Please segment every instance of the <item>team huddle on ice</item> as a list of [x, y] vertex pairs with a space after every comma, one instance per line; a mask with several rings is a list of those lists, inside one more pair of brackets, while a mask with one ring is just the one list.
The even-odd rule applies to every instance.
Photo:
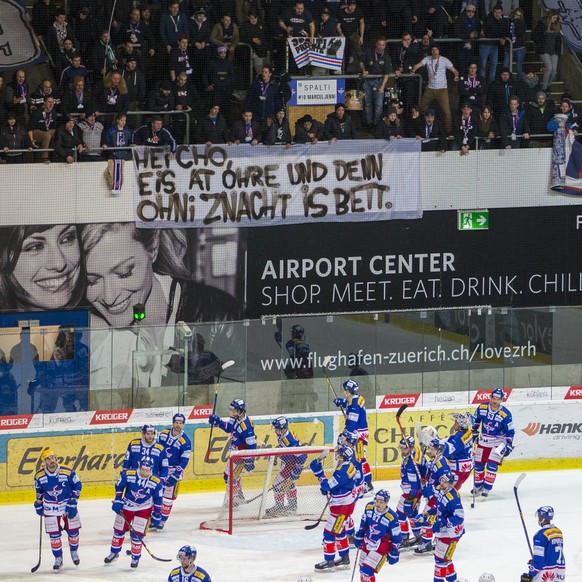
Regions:
[[[473, 471], [472, 497], [488, 497], [492, 491], [499, 466], [513, 450], [514, 432], [511, 413], [502, 403], [505, 395], [501, 389], [493, 390], [489, 403], [480, 404], [474, 414], [455, 411], [453, 431], [447, 439], [439, 439], [433, 427], [417, 428], [415, 437], [403, 434], [399, 444], [401, 456], [401, 495], [394, 510], [389, 507], [390, 493], [383, 489], [374, 492], [370, 467], [366, 459], [368, 429], [365, 402], [354, 379], [343, 383], [344, 397], [333, 400], [346, 420], [334, 451], [336, 464], [332, 474], [326, 474], [322, 463], [326, 451], [307, 465], [319, 482], [321, 493], [327, 497], [324, 511], [329, 510], [323, 533], [323, 560], [314, 565], [317, 572], [350, 568], [350, 547], [354, 548], [361, 582], [375, 582], [377, 574], [385, 564], [397, 564], [402, 551], [413, 551], [416, 556], [434, 555], [434, 582], [454, 582], [458, 580], [453, 561], [455, 550], [464, 533], [464, 512], [459, 491]], [[108, 565], [118, 559], [127, 531], [131, 538], [131, 568], [137, 568], [142, 552], [143, 538], [148, 530], [162, 530], [167, 521], [192, 449], [190, 441], [183, 431], [185, 416], [176, 413], [171, 429], [162, 430], [157, 437], [153, 425], [144, 425], [141, 438], [130, 441], [123, 463], [123, 469], [116, 483], [112, 508], [116, 515], [110, 552], [104, 561]], [[53, 450], [45, 449], [40, 456], [45, 465], [35, 475], [36, 500], [34, 509], [43, 517], [55, 559], [54, 570], [60, 572], [63, 562], [61, 530], [67, 531], [72, 563], [79, 565], [79, 530], [81, 526], [77, 505], [82, 485], [74, 471], [58, 462]], [[552, 523], [554, 509], [543, 505], [536, 513], [540, 528], [533, 538], [532, 559], [520, 582], [565, 581], [562, 532]], [[294, 515], [298, 509], [298, 481], [306, 468], [307, 454], [282, 456], [270, 489], [273, 493], [274, 505], [266, 509], [266, 516], [273, 517]], [[209, 419], [210, 424], [230, 434], [231, 451], [257, 449], [257, 439], [243, 399], [234, 399], [229, 406], [229, 417], [225, 420], [214, 414]], [[169, 582], [211, 582], [208, 573], [195, 564], [196, 548], [184, 545], [177, 555], [182, 565], [169, 573]], [[255, 459], [251, 456], [226, 467], [223, 480], [232, 488], [234, 510], [246, 503], [241, 477], [243, 471], [250, 473], [255, 469]], [[278, 440], [278, 447], [291, 448], [302, 446], [283, 415], [271, 422]], [[374, 498], [366, 505], [358, 525], [352, 517], [357, 500], [370, 495]], [[492, 574], [483, 574], [479, 582], [495, 582]]]

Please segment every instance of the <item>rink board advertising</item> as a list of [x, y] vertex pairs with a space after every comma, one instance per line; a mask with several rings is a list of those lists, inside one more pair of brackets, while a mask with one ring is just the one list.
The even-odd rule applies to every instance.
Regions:
[[582, 211], [575, 207], [490, 209], [489, 230], [458, 231], [457, 211], [427, 212], [421, 220], [386, 221], [380, 224], [311, 225], [249, 230], [247, 234], [248, 260], [247, 285], [247, 317], [254, 318], [271, 315], [378, 311], [445, 308], [480, 305], [523, 307], [550, 305], [574, 305], [582, 303]]

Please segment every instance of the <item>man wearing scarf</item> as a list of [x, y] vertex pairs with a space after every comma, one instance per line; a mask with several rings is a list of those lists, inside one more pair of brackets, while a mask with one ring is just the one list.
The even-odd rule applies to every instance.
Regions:
[[452, 147], [453, 151], [459, 151], [461, 156], [466, 155], [475, 148], [475, 138], [478, 126], [478, 118], [473, 116], [472, 107], [471, 102], [465, 102], [462, 106], [461, 113], [455, 115], [455, 120], [453, 124], [454, 141]]

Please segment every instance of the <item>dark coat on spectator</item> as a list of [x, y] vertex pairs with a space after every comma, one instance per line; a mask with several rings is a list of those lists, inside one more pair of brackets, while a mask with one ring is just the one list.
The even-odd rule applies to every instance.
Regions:
[[263, 137], [263, 141], [266, 145], [283, 144], [289, 144], [293, 142], [288, 121], [286, 117], [283, 120], [282, 124], [279, 125], [276, 117], [274, 117], [272, 123], [267, 129]]
[[196, 127], [196, 131], [197, 143], [205, 143], [210, 142], [214, 144], [220, 144], [227, 143], [230, 137], [229, 132], [225, 118], [220, 114], [219, 114], [214, 124], [209, 116], [204, 116], [199, 122]]
[[353, 122], [350, 116], [346, 112], [341, 120], [335, 112], [328, 114], [324, 126], [324, 132], [325, 138], [330, 140], [334, 138], [339, 140], [356, 139], [356, 130]]
[[317, 140], [320, 141], [325, 139], [324, 129], [324, 125], [320, 122], [314, 119], [308, 133], [300, 119], [295, 125], [295, 132], [294, 143], [310, 143], [313, 138], [309, 136], [310, 133], [314, 135]]
[[83, 143], [83, 138], [81, 130], [75, 125], [71, 134], [64, 126], [59, 127], [56, 131], [52, 142], [52, 146], [60, 161], [66, 161], [67, 156], [74, 155], [72, 150]]

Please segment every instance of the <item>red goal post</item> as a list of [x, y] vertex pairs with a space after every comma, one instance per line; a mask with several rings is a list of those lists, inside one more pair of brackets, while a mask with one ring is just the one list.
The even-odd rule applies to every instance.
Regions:
[[320, 458], [325, 472], [329, 476], [336, 465], [332, 447], [318, 446], [295, 447], [231, 451], [227, 464], [227, 472], [234, 478], [229, 478], [222, 506], [216, 519], [205, 521], [200, 524], [201, 529], [210, 529], [232, 534], [234, 526], [248, 526], [283, 521], [288, 522], [319, 518], [326, 503], [326, 497], [321, 494], [319, 482], [308, 465], [315, 459]]

